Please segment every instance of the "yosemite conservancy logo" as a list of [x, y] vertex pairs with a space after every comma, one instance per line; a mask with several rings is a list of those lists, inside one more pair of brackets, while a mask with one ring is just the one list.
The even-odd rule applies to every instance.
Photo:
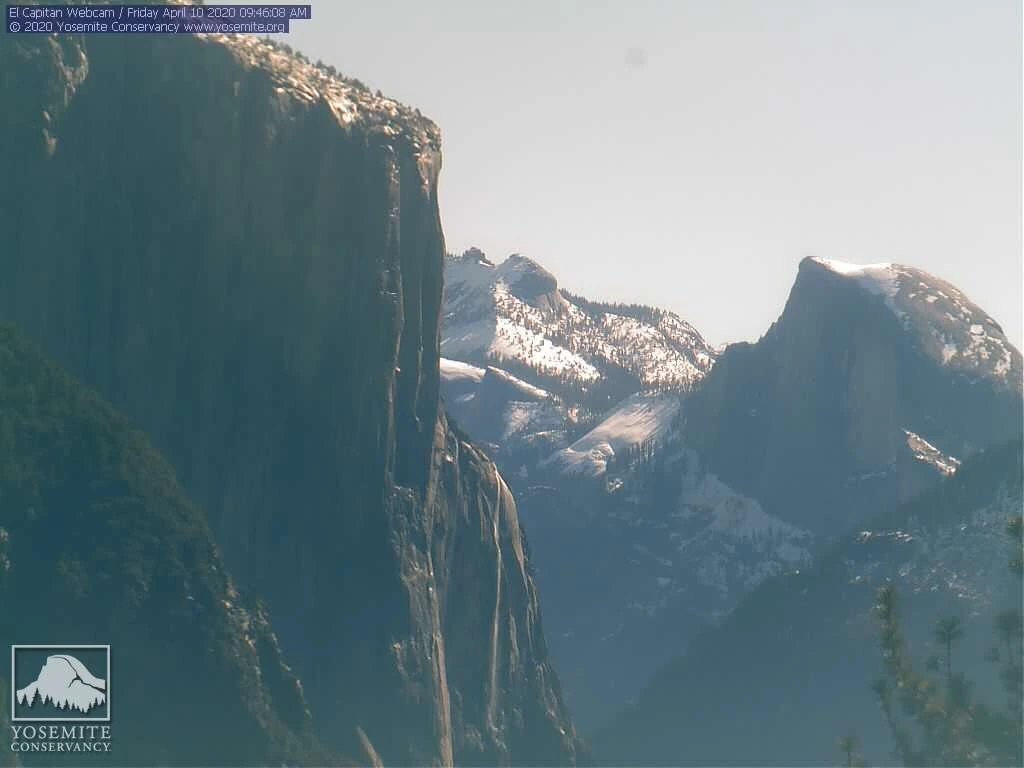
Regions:
[[111, 706], [110, 679], [110, 645], [12, 645], [11, 650], [11, 750], [17, 752], [109, 752], [111, 748], [110, 734]]

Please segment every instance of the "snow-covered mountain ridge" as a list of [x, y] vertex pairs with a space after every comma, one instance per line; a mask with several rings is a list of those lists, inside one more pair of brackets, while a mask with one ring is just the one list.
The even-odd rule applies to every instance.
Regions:
[[821, 267], [838, 276], [855, 282], [871, 293], [882, 297], [886, 305], [907, 329], [915, 333], [924, 351], [931, 357], [951, 370], [997, 378], [1019, 386], [1022, 370], [1020, 353], [1014, 348], [997, 322], [971, 301], [955, 286], [920, 269], [903, 265], [886, 263], [861, 266], [815, 257], [808, 260], [808, 264]]
[[617, 393], [621, 397], [643, 387], [689, 388], [696, 384], [712, 367], [717, 353], [694, 328], [674, 314], [646, 307], [642, 313], [616, 313], [615, 306], [590, 302], [559, 290], [556, 278], [530, 259], [514, 254], [500, 264], [494, 264], [477, 248], [446, 258], [444, 324], [441, 346], [443, 356], [477, 364], [493, 363], [519, 374], [521, 368], [539, 375], [570, 381], [585, 387], [615, 376], [633, 380]]
[[[673, 378], [663, 371], [693, 369], [662, 367], [679, 338], [692, 343], [691, 328], [675, 315], [644, 306], [600, 304], [559, 289], [556, 278], [534, 262], [517, 256], [495, 265], [475, 250], [448, 260], [442, 350], [463, 362], [441, 363], [447, 407], [490, 447], [515, 493], [528, 528], [552, 648], [572, 710], [584, 730], [626, 703], [659, 661], [684, 649], [699, 628], [719, 622], [762, 581], [778, 574], [799, 572], [837, 536], [855, 529], [871, 516], [949, 476], [975, 451], [1006, 438], [1007, 425], [1020, 426], [1019, 355], [994, 321], [949, 284], [914, 268], [888, 264], [858, 266], [821, 259], [804, 259], [782, 315], [759, 342], [717, 350], [690, 344], [688, 362], [707, 360], [698, 375]], [[645, 348], [630, 343], [638, 334], [653, 344]]]

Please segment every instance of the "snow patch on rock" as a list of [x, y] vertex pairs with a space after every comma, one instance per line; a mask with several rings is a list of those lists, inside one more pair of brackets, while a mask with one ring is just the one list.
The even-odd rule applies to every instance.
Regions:
[[449, 382], [467, 380], [476, 383], [480, 383], [485, 375], [485, 369], [458, 361], [445, 358], [440, 358], [440, 374], [442, 381]]
[[853, 280], [871, 294], [883, 297], [887, 307], [898, 317], [905, 328], [915, 334], [926, 352], [945, 367], [980, 377], [990, 377], [1019, 386], [1020, 354], [1011, 344], [998, 324], [954, 286], [919, 269], [896, 264], [882, 263], [861, 266], [813, 256], [810, 261], [844, 278]]
[[476, 248], [461, 255], [447, 257], [442, 352], [446, 357], [503, 366], [514, 360], [540, 373], [586, 384], [603, 378], [610, 367], [625, 370], [636, 376], [642, 386], [690, 388], [709, 371], [718, 354], [695, 329], [673, 313], [643, 308], [633, 316], [605, 305], [563, 295], [554, 276], [526, 257], [515, 255], [496, 265]]
[[680, 408], [679, 396], [671, 394], [649, 394], [639, 393], [629, 397], [605, 415], [598, 425], [570, 446], [547, 459], [544, 464], [558, 467], [565, 473], [596, 477], [605, 473], [609, 461], [617, 454], [631, 447], [650, 441], [656, 441], [668, 432]]
[[907, 445], [913, 453], [915, 459], [932, 466], [944, 475], [950, 475], [956, 472], [960, 465], [960, 460], [950, 455], [945, 454], [918, 434], [904, 428]]

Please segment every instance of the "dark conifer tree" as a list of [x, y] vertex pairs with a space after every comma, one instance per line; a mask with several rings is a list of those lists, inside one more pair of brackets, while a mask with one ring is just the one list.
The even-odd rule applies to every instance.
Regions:
[[[986, 658], [1001, 665], [1000, 673], [1008, 696], [1007, 707], [994, 707], [975, 699], [970, 681], [952, 670], [952, 646], [964, 631], [959, 619], [951, 618], [938, 621], [934, 636], [944, 648], [946, 655], [946, 684], [944, 689], [915, 669], [907, 650], [894, 587], [890, 584], [879, 589], [875, 607], [880, 621], [880, 640], [885, 673], [873, 686], [893, 738], [895, 755], [905, 766], [936, 766], [969, 765], [991, 766], [1024, 765], [1024, 725], [1021, 718], [1022, 680], [1022, 639], [1024, 635], [1019, 599], [1014, 607], [1000, 612], [993, 623], [998, 646]], [[1008, 526], [1014, 546], [1010, 567], [1015, 579], [1019, 597], [1021, 569], [1021, 522], [1018, 516]]]

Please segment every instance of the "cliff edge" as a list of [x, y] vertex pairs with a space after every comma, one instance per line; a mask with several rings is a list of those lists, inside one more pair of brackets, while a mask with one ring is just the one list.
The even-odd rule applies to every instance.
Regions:
[[492, 464], [448, 428], [439, 408], [438, 350], [444, 246], [437, 205], [440, 142], [438, 128], [417, 113], [261, 40], [212, 37], [165, 39], [0, 38], [0, 139], [20, 149], [1, 158], [0, 319], [13, 323], [142, 428], [173, 465], [183, 487], [207, 510], [226, 563], [242, 586], [264, 597], [285, 657], [303, 682], [320, 739], [350, 754], [362, 754], [360, 728], [386, 764], [573, 763], [578, 745], [548, 660], [514, 503]]

